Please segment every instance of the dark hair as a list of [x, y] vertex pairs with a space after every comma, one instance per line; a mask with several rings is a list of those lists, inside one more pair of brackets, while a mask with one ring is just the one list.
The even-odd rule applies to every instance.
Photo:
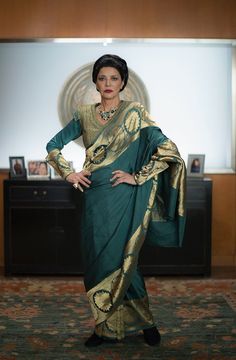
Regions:
[[122, 80], [124, 84], [120, 91], [124, 89], [127, 84], [129, 74], [127, 64], [125, 60], [116, 55], [107, 54], [102, 56], [94, 63], [92, 74], [92, 79], [94, 83], [96, 83], [98, 74], [101, 68], [106, 67], [112, 67], [116, 68], [119, 72]]

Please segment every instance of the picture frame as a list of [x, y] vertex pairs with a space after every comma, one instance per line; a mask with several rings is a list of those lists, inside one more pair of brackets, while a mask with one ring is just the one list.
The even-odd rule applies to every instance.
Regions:
[[26, 177], [26, 172], [24, 156], [10, 156], [9, 159], [10, 167], [10, 171], [9, 175], [11, 179], [25, 179]]
[[205, 156], [205, 154], [190, 154], [188, 155], [187, 170], [187, 176], [189, 177], [198, 178], [202, 178], [204, 174]]
[[34, 180], [46, 180], [50, 179], [50, 169], [48, 163], [44, 160], [28, 160], [27, 165], [27, 179]]

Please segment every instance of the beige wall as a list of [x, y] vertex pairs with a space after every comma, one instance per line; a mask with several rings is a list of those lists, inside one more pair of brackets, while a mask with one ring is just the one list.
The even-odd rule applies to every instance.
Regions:
[[[122, 0], [116, 1], [102, 0], [0, 0], [0, 39], [48, 38], [61, 37], [115, 37], [120, 38], [133, 37], [188, 38], [236, 38], [236, 0]], [[232, 175], [209, 175], [213, 180], [213, 208], [212, 231], [212, 259], [213, 265], [236, 265], [236, 174]], [[0, 266], [3, 265], [3, 189], [2, 185], [3, 179], [7, 177], [7, 172], [2, 171], [0, 175]]]

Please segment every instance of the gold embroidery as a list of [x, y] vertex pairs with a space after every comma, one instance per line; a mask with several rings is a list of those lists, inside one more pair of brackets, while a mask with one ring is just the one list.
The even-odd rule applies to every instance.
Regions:
[[[83, 168], [92, 172], [97, 169], [108, 165], [115, 161], [123, 152], [125, 152], [131, 143], [138, 139], [139, 135], [139, 130], [149, 126], [157, 126], [154, 122], [149, 119], [145, 113], [143, 106], [137, 103], [131, 103], [123, 109], [126, 113], [124, 117], [121, 115], [114, 121], [110, 122], [109, 126], [106, 126], [98, 137], [95, 143], [86, 150], [86, 159]], [[114, 115], [118, 116], [119, 114]]]
[[[124, 260], [121, 268], [115, 271], [93, 288], [88, 291], [87, 294], [94, 316], [96, 324], [96, 333], [101, 336], [107, 336], [110, 330], [106, 327], [114, 328], [116, 332], [115, 337], [120, 338], [124, 337], [124, 321], [122, 317], [124, 304], [123, 299], [129, 285], [132, 274], [137, 265], [138, 255], [144, 240], [151, 213], [150, 210], [153, 206], [157, 184], [154, 180], [149, 201], [143, 220], [143, 223], [139, 226], [131, 237], [126, 246], [124, 254]], [[144, 327], [148, 325], [152, 318], [147, 306], [145, 317], [149, 319]]]
[[59, 149], [54, 149], [47, 155], [46, 160], [56, 171], [59, 175], [65, 179], [69, 174], [73, 172], [73, 170], [70, 166], [69, 164], [62, 155]]
[[154, 326], [154, 320], [149, 308], [148, 298], [146, 297], [139, 299], [125, 300], [117, 309], [107, 320], [100, 324], [96, 326], [96, 331], [97, 335], [107, 338], [115, 339], [120, 339], [124, 338], [126, 332], [133, 332], [149, 327]]
[[154, 322], [153, 317], [150, 311], [149, 306], [148, 298], [146, 296], [143, 298], [139, 299], [125, 300], [124, 303], [124, 311], [125, 327], [129, 329], [130, 331], [135, 330], [137, 325], [135, 324], [139, 324], [142, 323], [143, 325], [142, 329], [143, 328], [148, 325], [152, 325]]

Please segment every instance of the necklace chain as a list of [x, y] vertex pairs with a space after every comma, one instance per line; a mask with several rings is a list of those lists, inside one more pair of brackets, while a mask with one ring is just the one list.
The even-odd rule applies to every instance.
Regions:
[[118, 105], [117, 107], [113, 107], [108, 111], [106, 111], [102, 110], [102, 106], [101, 103], [98, 107], [98, 112], [101, 117], [104, 121], [109, 121], [113, 116], [117, 110], [118, 109]]

